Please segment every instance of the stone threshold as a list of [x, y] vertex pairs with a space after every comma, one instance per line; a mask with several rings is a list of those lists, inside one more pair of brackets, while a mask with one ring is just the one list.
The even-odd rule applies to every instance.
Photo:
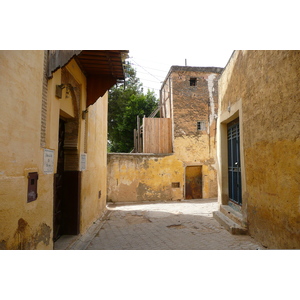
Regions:
[[219, 223], [221, 225], [232, 234], [235, 235], [245, 235], [248, 233], [247, 226], [246, 222], [243, 221], [242, 214], [231, 207], [227, 205], [221, 205], [219, 211], [217, 211], [213, 212], [213, 216]]

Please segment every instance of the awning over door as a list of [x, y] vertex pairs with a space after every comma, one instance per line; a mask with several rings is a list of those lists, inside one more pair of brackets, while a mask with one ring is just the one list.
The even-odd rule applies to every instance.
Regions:
[[124, 61], [128, 54], [129, 50], [51, 50], [49, 53], [48, 76], [50, 78], [55, 70], [64, 66], [73, 58], [74, 58], [87, 78], [87, 107], [95, 103], [99, 97], [102, 97], [105, 93], [108, 90], [119, 81], [123, 81], [125, 77], [123, 65]]

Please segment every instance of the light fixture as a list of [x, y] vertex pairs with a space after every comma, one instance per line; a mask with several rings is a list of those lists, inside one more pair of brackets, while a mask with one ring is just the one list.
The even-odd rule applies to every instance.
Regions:
[[88, 113], [88, 109], [87, 109], [83, 111], [82, 112], [82, 119], [85, 120], [86, 118], [86, 114]]
[[56, 97], [61, 99], [62, 97], [62, 92], [63, 88], [67, 87], [63, 84], [59, 85], [56, 85], [56, 90], [55, 95]]

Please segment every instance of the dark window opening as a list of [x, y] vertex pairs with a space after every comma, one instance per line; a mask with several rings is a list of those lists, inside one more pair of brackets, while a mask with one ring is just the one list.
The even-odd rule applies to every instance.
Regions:
[[204, 121], [198, 121], [197, 124], [197, 130], [200, 131], [206, 130], [205, 123]]
[[190, 80], [190, 86], [196, 86], [197, 78], [190, 78], [189, 82]]
[[172, 188], [180, 188], [180, 183], [178, 182], [173, 182], [172, 184]]

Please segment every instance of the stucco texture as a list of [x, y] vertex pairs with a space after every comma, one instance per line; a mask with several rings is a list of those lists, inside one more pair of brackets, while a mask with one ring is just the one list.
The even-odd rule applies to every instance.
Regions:
[[[164, 155], [130, 154], [108, 154], [108, 201], [117, 202], [132, 202], [151, 201], [178, 200], [183, 198], [183, 188], [184, 180], [183, 176], [184, 167], [182, 162], [172, 155]], [[178, 182], [180, 187], [172, 188], [172, 182]]]
[[[1, 143], [0, 152], [0, 220], [1, 224], [0, 239], [0, 249], [52, 249], [51, 238], [52, 215], [48, 213], [52, 211], [52, 190], [47, 189], [45, 185], [53, 187], [53, 180], [51, 176], [42, 174], [43, 152], [40, 147], [41, 107], [44, 51], [0, 51], [0, 97], [1, 102], [0, 119], [0, 139]], [[40, 176], [38, 180], [38, 201], [27, 203], [27, 191], [28, 181], [27, 176], [29, 172], [38, 172]]]
[[[53, 249], [54, 191], [54, 177], [57, 170], [59, 121], [61, 117], [66, 123], [66, 132], [64, 148], [65, 160], [64, 171], [74, 171], [80, 173], [81, 185], [67, 188], [80, 190], [79, 206], [80, 220], [80, 233], [84, 233], [93, 222], [104, 213], [106, 200], [106, 177], [107, 159], [106, 155], [107, 127], [107, 93], [94, 104], [89, 106], [86, 119], [82, 119], [82, 111], [86, 111], [86, 78], [74, 59], [69, 62], [63, 69], [57, 69], [49, 80], [43, 85], [45, 61], [45, 51], [0, 51], [0, 98], [1, 102], [0, 119], [0, 140], [1, 144], [0, 151], [0, 249]], [[31, 172], [38, 172], [37, 189], [37, 199], [27, 203], [28, 183], [27, 175]], [[53, 151], [54, 155], [53, 172], [47, 174], [44, 170], [44, 147]], [[63, 89], [62, 97], [56, 97], [56, 86], [63, 84], [74, 87], [66, 92], [67, 88]], [[80, 170], [80, 154], [87, 154], [87, 165], [85, 170]], [[46, 96], [46, 104], [42, 108], [43, 96]], [[41, 135], [45, 138], [41, 144]], [[45, 131], [42, 135], [41, 129]]]
[[108, 95], [107, 92], [104, 96], [97, 100], [97, 102], [89, 107], [88, 111], [88, 122], [87, 127], [88, 127], [87, 148], [87, 169], [82, 172], [81, 211], [81, 233], [85, 232], [93, 222], [105, 212], [106, 206], [107, 180], [107, 113]]
[[241, 118], [242, 144], [244, 163], [243, 173], [245, 185], [243, 189], [243, 201], [246, 205], [247, 220], [250, 234], [268, 247], [281, 249], [290, 248], [300, 248], [300, 163], [299, 155], [300, 143], [300, 101], [299, 97], [300, 83], [300, 51], [236, 51], [223, 74], [219, 83], [221, 115], [227, 111], [235, 102], [239, 101], [243, 104], [240, 113]]

